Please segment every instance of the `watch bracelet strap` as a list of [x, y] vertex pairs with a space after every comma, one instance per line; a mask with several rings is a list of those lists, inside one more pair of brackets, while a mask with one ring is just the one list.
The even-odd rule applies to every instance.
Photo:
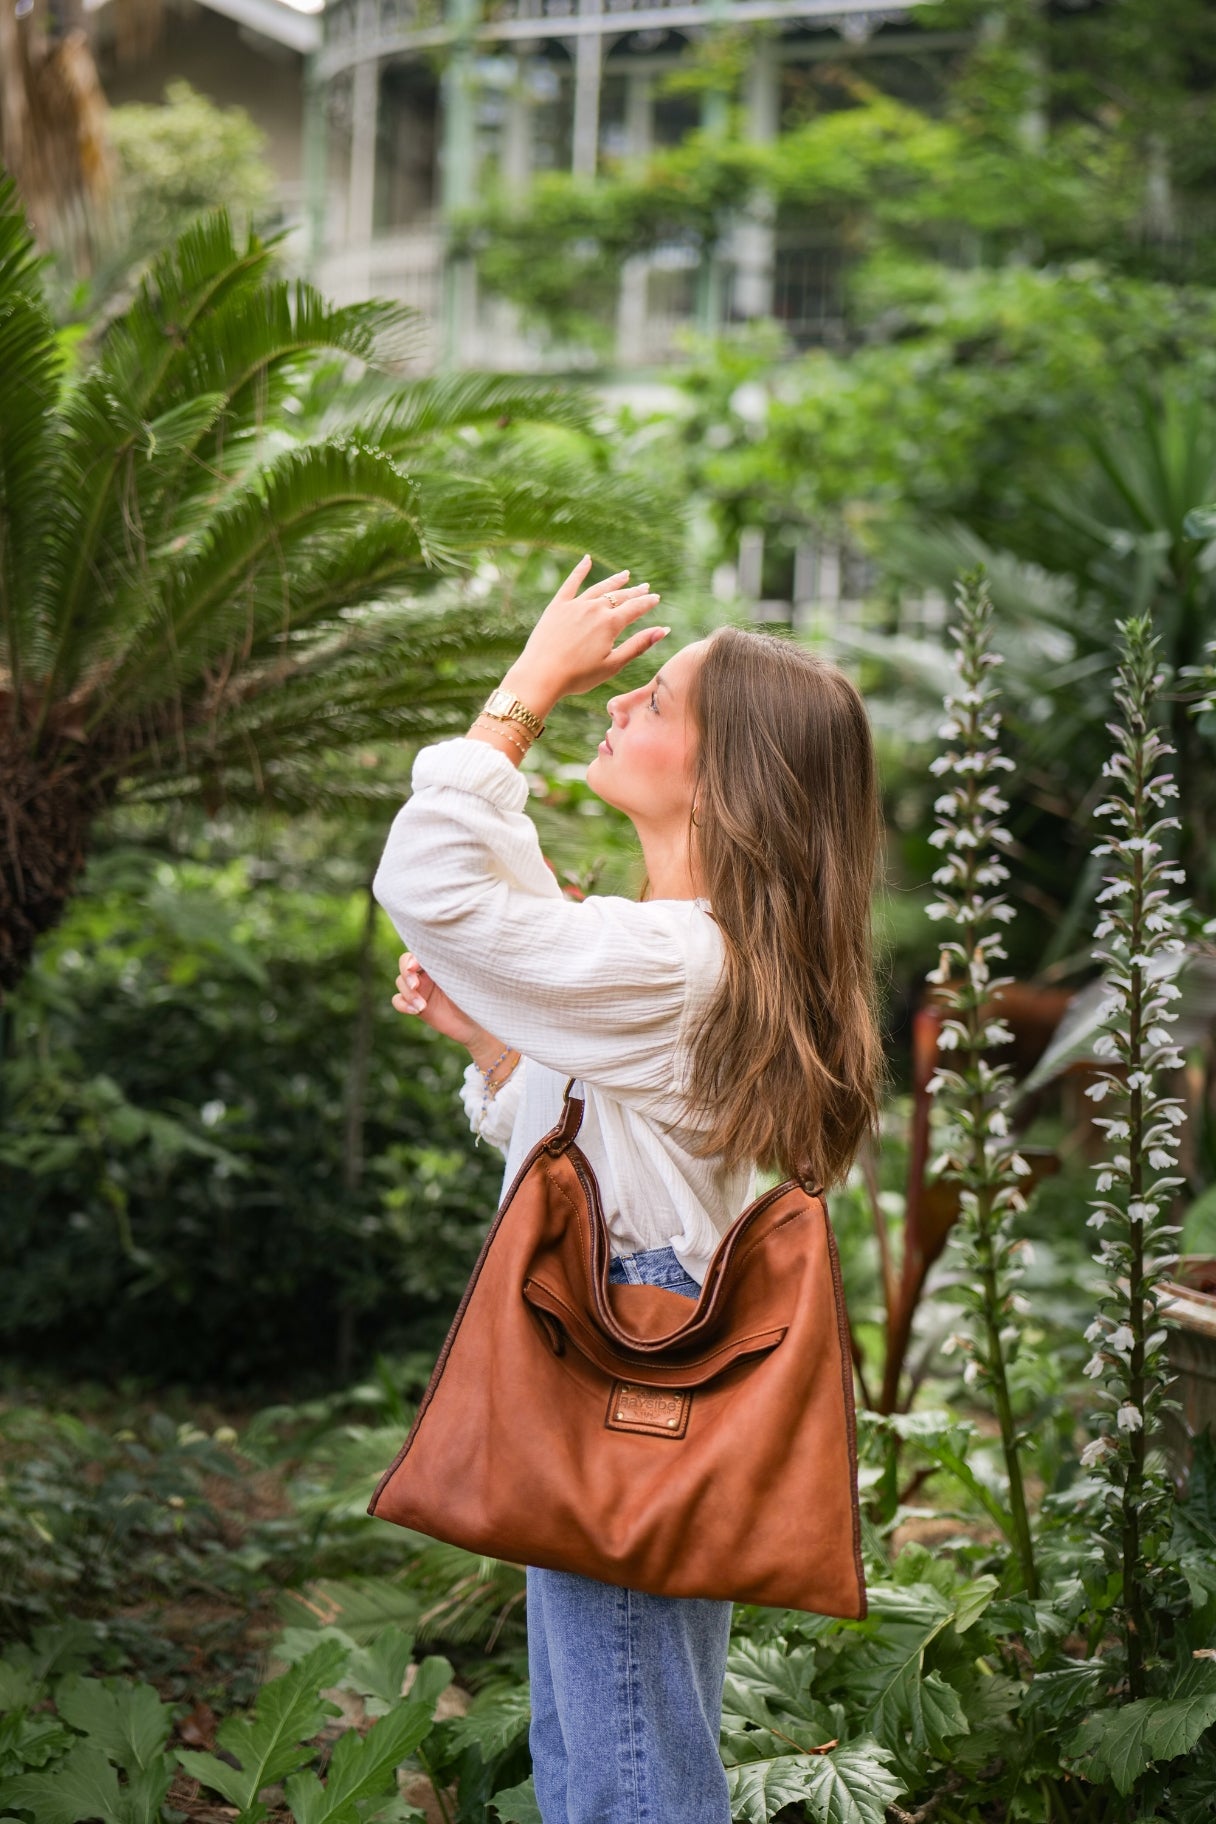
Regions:
[[489, 706], [497, 692], [491, 692], [481, 712], [497, 720], [515, 720], [535, 738], [543, 734], [545, 727], [544, 721], [517, 698], [512, 696], [513, 708], [509, 711], [492, 710]]

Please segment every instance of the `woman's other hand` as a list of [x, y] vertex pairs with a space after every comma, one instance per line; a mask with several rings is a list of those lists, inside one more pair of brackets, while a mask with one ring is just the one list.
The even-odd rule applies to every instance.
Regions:
[[572, 570], [541, 615], [520, 656], [502, 680], [528, 706], [544, 717], [562, 696], [585, 693], [615, 675], [632, 660], [665, 636], [669, 628], [649, 627], [616, 644], [623, 630], [662, 598], [645, 583], [629, 585], [629, 571], [621, 571], [585, 589], [580, 587], [590, 567], [590, 557], [584, 557]]
[[422, 967], [413, 953], [407, 952], [400, 955], [397, 992], [392, 998], [392, 1005], [399, 1012], [416, 1016], [433, 1029], [467, 1047], [480, 1030], [472, 1020], [458, 1008]]

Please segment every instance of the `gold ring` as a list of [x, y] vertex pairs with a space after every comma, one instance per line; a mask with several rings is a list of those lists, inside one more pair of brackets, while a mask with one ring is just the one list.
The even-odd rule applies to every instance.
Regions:
[[606, 598], [610, 606], [614, 609], [617, 605], [615, 592], [609, 592]]

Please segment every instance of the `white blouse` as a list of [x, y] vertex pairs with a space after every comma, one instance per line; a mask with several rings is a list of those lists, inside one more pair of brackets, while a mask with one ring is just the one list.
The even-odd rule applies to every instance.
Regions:
[[[534, 825], [525, 813], [528, 782], [511, 760], [485, 742], [462, 737], [433, 743], [416, 754], [411, 795], [393, 823], [372, 889], [406, 945], [449, 997], [476, 1022], [522, 1054], [522, 1061], [489, 1105], [479, 1132], [505, 1152], [504, 1195], [526, 1153], [559, 1118], [565, 1083], [574, 1076], [586, 1103], [578, 1141], [597, 1175], [614, 1253], [625, 1254], [670, 1244], [687, 1272], [701, 1282], [717, 1243], [755, 1195], [756, 1173], [749, 1165], [726, 1171], [715, 1158], [695, 1158], [683, 1144], [693, 1134], [680, 1093], [689, 1066], [689, 1035], [721, 980], [723, 940], [705, 899], [635, 901], [615, 895], [568, 899], [543, 857]], [[470, 1063], [460, 1092], [472, 1126], [478, 1127], [482, 1074]]]

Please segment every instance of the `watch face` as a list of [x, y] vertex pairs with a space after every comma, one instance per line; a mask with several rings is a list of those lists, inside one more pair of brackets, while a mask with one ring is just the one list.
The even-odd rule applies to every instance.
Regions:
[[501, 715], [506, 713], [515, 700], [511, 692], [501, 687], [492, 691], [485, 706], [490, 713]]

